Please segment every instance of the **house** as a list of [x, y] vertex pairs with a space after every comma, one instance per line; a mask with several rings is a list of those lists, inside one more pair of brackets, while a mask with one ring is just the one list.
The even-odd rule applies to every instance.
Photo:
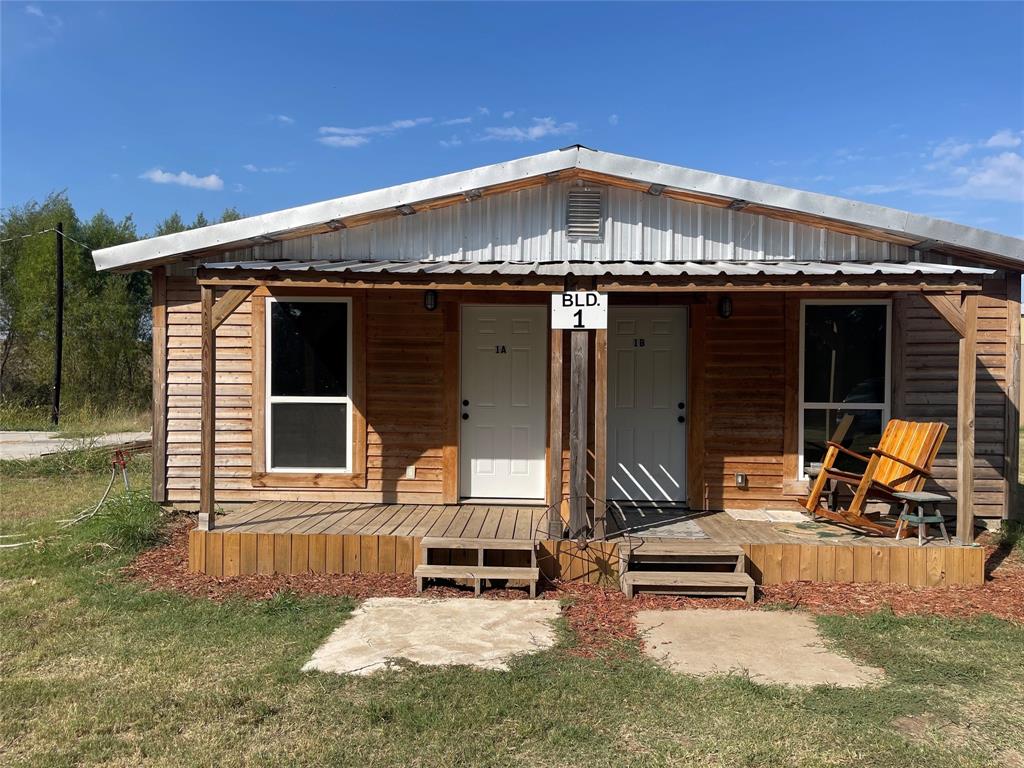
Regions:
[[[93, 255], [100, 270], [150, 270], [153, 276], [154, 500], [183, 506], [199, 504], [200, 526], [193, 534], [192, 568], [217, 574], [301, 570], [412, 570], [423, 537], [541, 541], [560, 576], [574, 577], [616, 567], [608, 538], [625, 524], [608, 510], [703, 511], [702, 529], [741, 547], [761, 582], [794, 578], [950, 583], [981, 579], [981, 554], [971, 544], [976, 523], [992, 528], [1017, 514], [1020, 294], [1024, 241], [911, 213], [573, 146], [535, 156], [100, 250]], [[932, 487], [949, 493], [960, 545], [922, 550], [874, 540], [832, 547], [767, 536], [721, 511], [798, 510], [808, 491], [807, 473], [842, 414], [854, 415], [849, 444], [866, 452], [891, 418], [946, 422], [951, 428], [935, 463]], [[607, 326], [591, 332], [552, 328], [553, 304], [576, 290], [598, 296]], [[584, 566], [568, 553], [567, 535], [590, 545]]]

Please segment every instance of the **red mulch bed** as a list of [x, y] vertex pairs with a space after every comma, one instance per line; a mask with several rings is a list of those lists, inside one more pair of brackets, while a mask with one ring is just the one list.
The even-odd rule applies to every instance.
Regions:
[[[1016, 557], [999, 558], [994, 545], [985, 546], [989, 572], [985, 585], [938, 588], [919, 588], [886, 584], [793, 582], [759, 588], [759, 601], [752, 606], [734, 599], [708, 599], [647, 595], [628, 600], [622, 592], [589, 584], [555, 583], [542, 592], [543, 599], [565, 599], [564, 614], [578, 641], [572, 652], [579, 656], [592, 657], [613, 652], [616, 644], [637, 639], [632, 617], [638, 610], [711, 608], [733, 610], [755, 610], [766, 607], [800, 608], [816, 614], [865, 614], [887, 608], [897, 615], [932, 615], [950, 618], [969, 618], [985, 614], [1024, 625], [1024, 561]], [[185, 517], [171, 526], [167, 543], [146, 551], [124, 569], [125, 575], [154, 589], [164, 589], [216, 601], [232, 598], [262, 600], [286, 591], [300, 594], [358, 598], [415, 596], [415, 582], [411, 576], [395, 574], [305, 575], [259, 575], [219, 578], [187, 572], [187, 533], [194, 523]], [[424, 594], [430, 597], [472, 597], [472, 590], [456, 587], [431, 586]], [[491, 590], [483, 592], [487, 599], [525, 599], [524, 589]]]

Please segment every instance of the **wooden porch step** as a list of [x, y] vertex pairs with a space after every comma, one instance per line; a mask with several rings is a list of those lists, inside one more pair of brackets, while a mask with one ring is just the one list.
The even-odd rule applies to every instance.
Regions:
[[629, 571], [621, 575], [621, 583], [626, 596], [632, 598], [637, 587], [642, 587], [647, 592], [707, 597], [739, 597], [748, 602], [753, 602], [754, 592], [754, 581], [747, 573], [738, 573], [668, 571]]
[[528, 551], [535, 548], [534, 540], [518, 539], [502, 539], [443, 537], [423, 537], [421, 541], [421, 547], [429, 549], [510, 550], [519, 550]]
[[539, 578], [539, 568], [533, 567], [466, 565], [443, 565], [421, 564], [414, 571], [417, 583], [417, 592], [422, 592], [424, 579], [434, 578], [474, 580], [475, 593], [479, 595], [481, 590], [482, 582], [487, 579], [524, 580], [529, 582], [530, 596], [536, 597], [536, 584]]
[[620, 551], [625, 549], [634, 555], [668, 556], [675, 555], [700, 555], [737, 557], [744, 554], [742, 547], [737, 545], [686, 540], [678, 541], [644, 541], [638, 544], [631, 545], [625, 542], [619, 544]]

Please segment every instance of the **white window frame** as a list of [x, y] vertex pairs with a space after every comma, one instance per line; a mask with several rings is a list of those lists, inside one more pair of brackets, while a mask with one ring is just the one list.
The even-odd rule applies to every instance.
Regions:
[[[797, 410], [798, 426], [798, 473], [800, 481], [808, 479], [805, 469], [804, 444], [804, 412], [809, 408], [814, 409], [882, 411], [882, 430], [890, 419], [892, 395], [891, 377], [892, 373], [891, 351], [892, 345], [892, 299], [804, 299], [800, 305], [798, 406]], [[885, 370], [884, 375], [884, 403], [878, 404], [852, 403], [807, 403], [804, 398], [805, 360], [806, 308], [810, 306], [827, 306], [830, 305], [861, 306], [886, 306]]]
[[[291, 297], [287, 296], [275, 297], [266, 298], [265, 324], [265, 407], [266, 463], [268, 473], [307, 473], [344, 475], [353, 473], [353, 403], [351, 398], [352, 386], [352, 299], [348, 297]], [[272, 396], [273, 337], [272, 330], [272, 303], [284, 303], [341, 303], [346, 305], [346, 330], [347, 334], [346, 353], [346, 396]], [[274, 466], [273, 456], [272, 405], [281, 403], [334, 403], [346, 405], [346, 430], [348, 437], [346, 448], [346, 467], [308, 467]]]

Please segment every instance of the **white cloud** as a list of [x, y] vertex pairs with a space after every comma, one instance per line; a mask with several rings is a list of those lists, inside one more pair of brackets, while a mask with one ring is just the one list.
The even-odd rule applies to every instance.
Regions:
[[529, 141], [535, 141], [550, 136], [562, 135], [576, 131], [578, 127], [574, 122], [557, 123], [551, 116], [541, 118], [533, 118], [531, 124], [526, 126], [498, 127], [487, 127], [481, 140], [496, 140], [522, 142]]
[[512, 110], [507, 110], [502, 113], [503, 118], [508, 119], [514, 116], [516, 111]]
[[927, 190], [931, 194], [955, 197], [1016, 202], [1024, 202], [1024, 155], [1013, 152], [1004, 152], [999, 154], [985, 157], [975, 164], [954, 168], [954, 175], [959, 179], [963, 179], [962, 183], [951, 187]]
[[242, 166], [243, 169], [252, 173], [287, 173], [289, 168], [281, 166], [258, 166], [251, 163], [247, 163]]
[[440, 122], [439, 125], [444, 126], [449, 126], [462, 125], [472, 123], [473, 119], [470, 115], [465, 117], [462, 117], [445, 120]]
[[63, 22], [62, 18], [54, 14], [45, 12], [39, 5], [33, 4], [27, 4], [24, 9], [27, 15], [40, 19], [51, 32], [55, 32], [63, 26]]
[[317, 139], [318, 142], [326, 146], [338, 148], [340, 147], [351, 148], [362, 146], [369, 143], [370, 139], [365, 136], [357, 135], [330, 135], [328, 136], [322, 136]]
[[275, 114], [271, 116], [271, 120], [287, 125], [295, 124], [295, 119], [287, 115], [283, 114]]
[[154, 168], [142, 174], [138, 177], [159, 184], [172, 184], [187, 187], [215, 191], [223, 189], [224, 182], [218, 175], [212, 174], [201, 177], [185, 171], [177, 173], [170, 173], [158, 168]]
[[1022, 144], [1021, 133], [1015, 133], [1008, 129], [1004, 129], [997, 132], [984, 143], [985, 148], [1003, 148], [1010, 149], [1018, 147]]
[[490, 115], [490, 108], [483, 106], [477, 107], [477, 112], [481, 115], [486, 116]]
[[448, 148], [457, 147], [462, 145], [462, 139], [456, 135], [452, 135], [449, 139], [445, 140], [441, 140], [439, 143], [441, 147]]
[[955, 160], [961, 158], [967, 154], [973, 149], [974, 145], [970, 143], [959, 142], [951, 138], [944, 141], [934, 148], [932, 155], [936, 160]]
[[420, 117], [412, 119], [397, 119], [385, 124], [356, 127], [322, 126], [318, 129], [321, 136], [316, 140], [327, 146], [352, 148], [362, 146], [370, 142], [370, 137], [377, 135], [389, 135], [399, 131], [408, 129], [434, 122], [432, 117]]
[[619, 115], [614, 113], [608, 116], [608, 123], [612, 126], [617, 126], [619, 123]]

